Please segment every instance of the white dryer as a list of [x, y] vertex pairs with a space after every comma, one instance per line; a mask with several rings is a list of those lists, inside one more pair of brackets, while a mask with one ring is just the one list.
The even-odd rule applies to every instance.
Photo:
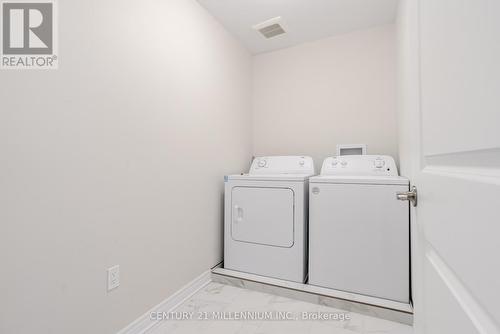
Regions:
[[271, 156], [255, 158], [248, 174], [225, 176], [225, 183], [224, 268], [270, 277], [299, 282], [304, 282], [307, 271], [307, 224], [308, 180], [314, 173], [313, 158], [301, 156]]
[[399, 175], [393, 158], [388, 156], [358, 155], [350, 156], [331, 157], [324, 160], [320, 176], [310, 178], [309, 264], [309, 284], [407, 303], [410, 298], [410, 286], [409, 203], [396, 200], [396, 192], [409, 191], [409, 180]]

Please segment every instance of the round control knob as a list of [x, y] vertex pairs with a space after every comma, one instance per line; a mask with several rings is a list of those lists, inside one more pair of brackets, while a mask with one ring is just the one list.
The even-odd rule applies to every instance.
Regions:
[[374, 161], [374, 164], [376, 168], [381, 168], [385, 165], [385, 161], [381, 159], [378, 159]]
[[300, 166], [304, 166], [305, 162], [304, 160], [300, 160], [299, 163]]
[[337, 161], [336, 159], [332, 161], [332, 165], [334, 166], [338, 165], [338, 159]]
[[347, 161], [341, 161], [341, 164], [342, 166], [346, 166], [347, 165]]
[[259, 160], [258, 162], [258, 166], [261, 167], [265, 167], [267, 163], [266, 160]]

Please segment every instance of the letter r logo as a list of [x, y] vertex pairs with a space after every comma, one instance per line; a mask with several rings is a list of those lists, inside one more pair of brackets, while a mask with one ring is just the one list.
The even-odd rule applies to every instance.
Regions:
[[53, 44], [53, 3], [27, 3], [7, 2], [2, 4], [3, 27], [3, 54], [25, 54], [52, 54]]

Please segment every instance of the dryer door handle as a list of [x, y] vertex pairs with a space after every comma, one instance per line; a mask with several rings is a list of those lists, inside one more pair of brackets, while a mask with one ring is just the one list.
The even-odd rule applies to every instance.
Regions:
[[237, 222], [241, 222], [243, 219], [243, 208], [237, 205], [234, 205], [233, 212], [233, 221]]

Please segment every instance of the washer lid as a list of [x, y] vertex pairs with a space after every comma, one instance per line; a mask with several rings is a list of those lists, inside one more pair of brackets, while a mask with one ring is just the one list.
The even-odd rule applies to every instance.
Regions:
[[319, 183], [342, 184], [361, 184], [396, 185], [409, 185], [409, 181], [407, 178], [399, 176], [359, 176], [337, 175], [322, 175], [311, 177], [309, 180], [310, 183]]

